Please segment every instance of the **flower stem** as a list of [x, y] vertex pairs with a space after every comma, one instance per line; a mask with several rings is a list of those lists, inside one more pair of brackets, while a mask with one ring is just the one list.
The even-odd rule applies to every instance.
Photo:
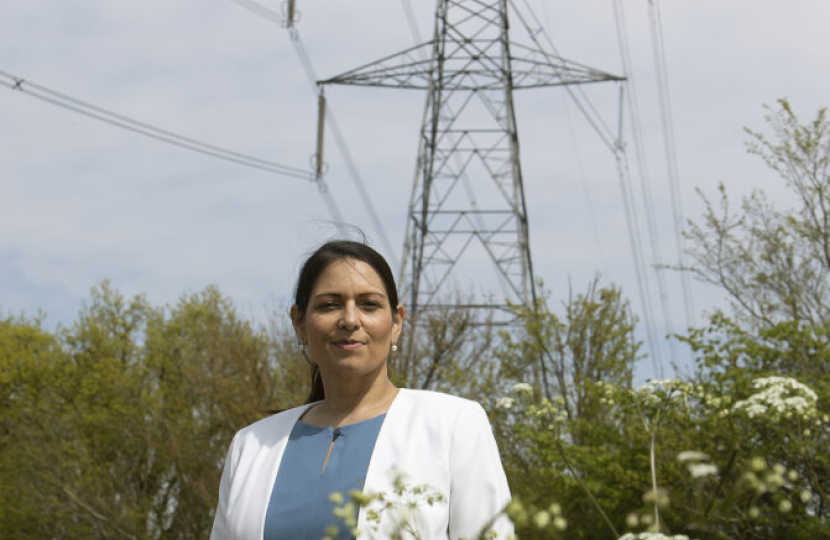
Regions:
[[660, 523], [658, 503], [658, 488], [656, 472], [656, 458], [655, 454], [656, 434], [654, 429], [650, 433], [650, 464], [652, 479], [652, 485], [654, 497], [654, 514], [656, 531], [658, 532], [661, 530]]
[[615, 539], [621, 537], [609, 518], [585, 484], [582, 481], [579, 475], [568, 458], [562, 445], [561, 440], [557, 440], [556, 444], [559, 452], [565, 464], [579, 485], [589, 498], [592, 504], [597, 510], [613, 533]]

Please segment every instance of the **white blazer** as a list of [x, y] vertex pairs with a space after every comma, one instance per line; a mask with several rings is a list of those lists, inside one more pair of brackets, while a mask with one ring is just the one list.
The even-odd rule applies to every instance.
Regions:
[[[408, 519], [422, 540], [473, 539], [486, 527], [494, 529], [499, 540], [513, 536], [513, 525], [502, 512], [511, 497], [490, 425], [484, 409], [476, 402], [436, 392], [401, 389], [388, 411], [376, 441], [365, 478], [364, 493], [384, 493], [387, 500], [404, 502], [414, 500], [412, 494], [396, 495], [393, 482], [396, 473], [403, 474], [409, 486], [425, 485], [444, 495], [444, 501], [430, 505], [421, 499]], [[229, 449], [220, 483], [219, 500], [210, 540], [262, 540], [265, 517], [272, 489], [289, 436], [297, 420], [310, 405], [304, 405], [266, 418], [242, 429], [235, 435]], [[401, 516], [375, 502], [359, 510], [358, 525], [362, 537], [388, 539]], [[379, 510], [380, 524], [366, 519], [369, 509]], [[414, 537], [404, 532], [404, 539]]]

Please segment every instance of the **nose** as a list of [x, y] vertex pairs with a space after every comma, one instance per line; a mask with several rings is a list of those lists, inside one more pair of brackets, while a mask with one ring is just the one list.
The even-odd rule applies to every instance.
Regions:
[[348, 330], [353, 330], [358, 328], [360, 324], [355, 302], [347, 302], [344, 307], [340, 323], [341, 327]]

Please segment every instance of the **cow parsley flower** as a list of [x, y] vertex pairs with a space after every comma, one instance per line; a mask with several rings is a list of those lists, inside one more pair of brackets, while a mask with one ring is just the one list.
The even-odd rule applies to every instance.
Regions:
[[797, 416], [803, 418], [813, 418], [818, 416], [818, 410], [816, 406], [818, 398], [816, 393], [809, 387], [792, 378], [775, 376], [754, 379], [752, 386], [756, 391], [748, 399], [737, 401], [733, 407], [733, 411], [746, 414], [750, 418], [767, 419], [771, 421], [779, 421]]
[[689, 463], [687, 467], [690, 473], [693, 478], [701, 478], [707, 476], [713, 476], [717, 475], [718, 471], [717, 466], [713, 464], [703, 463]]
[[513, 407], [515, 400], [511, 397], [500, 397], [496, 402], [496, 407], [500, 409], [509, 409]]
[[697, 451], [683, 451], [678, 454], [677, 460], [681, 462], [701, 462], [709, 460], [709, 455], [703, 452]]
[[512, 386], [512, 392], [519, 394], [533, 394], [533, 387], [528, 383], [520, 382], [516, 383]]

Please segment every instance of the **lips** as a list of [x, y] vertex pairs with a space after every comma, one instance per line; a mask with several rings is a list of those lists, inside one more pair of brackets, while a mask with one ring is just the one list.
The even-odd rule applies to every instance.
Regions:
[[339, 348], [346, 350], [355, 350], [364, 345], [364, 343], [360, 341], [354, 340], [341, 340], [334, 342], [334, 345]]

